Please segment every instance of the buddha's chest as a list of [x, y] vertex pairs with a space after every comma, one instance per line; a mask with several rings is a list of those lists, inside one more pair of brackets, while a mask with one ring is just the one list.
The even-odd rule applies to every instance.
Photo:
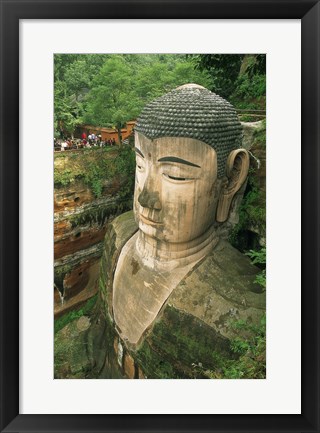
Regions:
[[142, 259], [137, 253], [135, 247], [135, 236], [128, 241], [120, 254], [114, 277], [113, 288], [113, 313], [119, 334], [123, 340], [133, 344], [137, 344], [146, 330], [150, 327], [158, 315], [162, 307], [174, 289], [184, 277], [190, 269], [185, 267], [169, 271], [156, 271], [151, 268], [145, 266]]

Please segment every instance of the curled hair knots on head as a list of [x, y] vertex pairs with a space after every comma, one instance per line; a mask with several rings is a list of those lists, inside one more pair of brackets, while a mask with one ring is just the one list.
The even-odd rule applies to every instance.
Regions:
[[154, 100], [145, 106], [136, 123], [135, 130], [151, 139], [163, 137], [182, 137], [193, 138], [204, 142], [213, 148], [217, 152], [218, 170], [218, 177], [223, 177], [225, 173], [226, 160], [231, 151], [241, 147], [242, 137], [242, 128], [235, 109], [230, 103], [221, 97], [201, 86], [194, 84], [187, 84], [176, 89]]

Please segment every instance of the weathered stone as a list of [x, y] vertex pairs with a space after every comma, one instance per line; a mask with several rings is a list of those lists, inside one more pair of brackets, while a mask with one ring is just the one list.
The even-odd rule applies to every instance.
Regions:
[[[114, 322], [115, 329], [119, 336], [118, 355], [121, 347], [121, 363], [130, 354], [148, 377], [193, 377], [193, 365], [200, 365], [213, 370], [225, 359], [232, 356], [230, 342], [235, 336], [231, 321], [237, 319], [259, 323], [265, 310], [265, 298], [255, 281], [258, 270], [251, 265], [248, 259], [224, 241], [222, 222], [226, 226], [231, 211], [232, 224], [235, 220], [235, 199], [243, 194], [250, 163], [248, 150], [241, 148], [241, 127], [234, 108], [226, 101], [201, 86], [189, 83], [147, 104], [137, 122], [135, 137], [136, 161], [136, 176], [133, 213], [140, 229], [122, 247], [124, 236], [121, 220], [113, 222], [117, 230], [110, 231], [106, 237], [106, 250], [103, 274], [107, 281], [105, 287], [108, 299], [105, 311]], [[117, 232], [122, 235], [117, 242]]]
[[170, 305], [180, 310], [193, 315], [214, 329], [223, 336], [230, 339], [234, 338], [235, 334], [231, 326], [233, 321], [240, 319], [258, 324], [265, 310], [265, 295], [260, 287], [255, 281], [256, 275], [259, 271], [247, 258], [226, 242], [221, 241], [213, 251], [177, 286], [169, 300]]
[[118, 355], [118, 349], [119, 339], [116, 337], [114, 340], [114, 346], [113, 344], [114, 351], [117, 357]]
[[[203, 378], [215, 371], [220, 376], [226, 364], [239, 356], [232, 348], [232, 343], [237, 336], [248, 339], [265, 314], [265, 295], [255, 281], [258, 269], [251, 264], [249, 259], [233, 248], [224, 239], [228, 228], [236, 219], [236, 202], [243, 193], [249, 165], [248, 151], [240, 147], [241, 128], [232, 105], [198, 85], [187, 85], [149, 104], [137, 122], [136, 143], [137, 162], [134, 205], [134, 212], [139, 231], [132, 215], [127, 213], [111, 222], [106, 232], [99, 279], [100, 295], [100, 311], [91, 326], [86, 330], [87, 356], [91, 365], [90, 377], [111, 378], [121, 377], [140, 378]], [[242, 332], [233, 324], [238, 321], [253, 324]]]
[[[54, 374], [56, 378], [83, 378], [87, 377], [87, 372], [91, 371], [93, 366], [87, 354], [86, 348], [88, 344], [87, 339], [88, 327], [83, 326], [83, 319], [81, 318], [70, 323], [55, 335], [55, 363], [54, 361], [55, 370]], [[80, 326], [77, 325], [80, 320]]]
[[76, 324], [77, 328], [80, 332], [82, 332], [86, 330], [90, 327], [90, 320], [87, 316], [84, 316], [80, 317]]
[[138, 370], [138, 378], [141, 379], [145, 379], [145, 376], [140, 368]]
[[259, 129], [263, 127], [263, 121], [259, 121], [255, 122], [243, 122], [241, 123], [243, 130], [243, 135], [242, 146], [248, 150], [251, 150], [255, 140], [254, 139], [255, 135]]
[[[57, 182], [55, 186], [54, 203], [54, 235], [55, 281], [55, 318], [71, 309], [79, 306], [96, 293], [99, 274], [98, 262], [103, 250], [103, 242], [108, 222], [118, 214], [131, 207], [131, 200], [124, 202], [119, 195], [121, 184], [118, 178], [103, 181], [101, 196], [97, 198], [89, 185], [85, 183], [83, 176], [87, 168], [88, 162], [94, 165], [101, 156], [100, 151], [87, 153], [84, 152], [56, 155], [54, 162], [58, 180], [64, 179], [64, 175], [69, 173], [69, 182], [65, 185]], [[103, 156], [111, 159], [115, 158], [118, 152], [112, 152]], [[63, 298], [63, 303], [58, 293], [58, 288]], [[82, 178], [77, 177], [81, 174]]]
[[99, 275], [100, 261], [99, 259], [88, 259], [71, 269], [64, 277], [64, 297], [62, 302], [61, 298], [56, 297], [54, 307], [55, 318], [59, 317], [64, 314], [77, 307], [79, 307], [96, 294], [98, 290], [97, 275]]
[[247, 152], [242, 149], [232, 150], [228, 159], [227, 169], [236, 173], [230, 187], [217, 178], [217, 153], [210, 146], [193, 138], [177, 137], [149, 139], [137, 133], [135, 145], [137, 149], [137, 166], [134, 205], [135, 218], [139, 223], [139, 233], [127, 242], [120, 255], [115, 273], [113, 287], [113, 315], [122, 338], [132, 344], [137, 344], [143, 333], [154, 321], [167, 298], [183, 277], [191, 271], [197, 261], [207, 254], [217, 242], [214, 221], [223, 222], [227, 220], [232, 199], [245, 181], [249, 166], [249, 158]]
[[[186, 276], [174, 290], [163, 307], [161, 313], [153, 325], [146, 333], [144, 339], [135, 350], [125, 346], [124, 360], [129, 354], [134, 360], [145, 378], [175, 378], [202, 377], [200, 372], [195, 370], [194, 366], [200, 362], [206, 369], [213, 369], [220, 368], [227, 359], [232, 359], [235, 355], [230, 350], [230, 341], [238, 335], [238, 331], [234, 330], [233, 325], [235, 321], [242, 320], [252, 324], [258, 324], [265, 311], [265, 295], [254, 281], [259, 270], [251, 264], [248, 258], [224, 241], [220, 241], [216, 248], [205, 258], [197, 264], [193, 271]], [[118, 255], [115, 243], [121, 249], [126, 240], [135, 230], [134, 218], [131, 211], [114, 220], [106, 233], [114, 232], [115, 226], [120, 238], [109, 237], [113, 242], [108, 244], [109, 250], [113, 251], [113, 255], [106, 265], [106, 272], [111, 278], [107, 285], [107, 290], [112, 291], [112, 270], [107, 266], [115, 266], [113, 258]], [[107, 303], [105, 311], [109, 317], [112, 313]]]
[[63, 239], [59, 240], [54, 243], [54, 256], [56, 260], [60, 259], [61, 257], [74, 253], [72, 252], [82, 251], [95, 244], [97, 244], [103, 241], [105, 233], [106, 228], [96, 227], [91, 227], [86, 229], [80, 227], [73, 233], [71, 233]]
[[124, 372], [126, 376], [130, 379], [134, 379], [135, 375], [135, 370], [134, 359], [127, 353], [124, 357]]

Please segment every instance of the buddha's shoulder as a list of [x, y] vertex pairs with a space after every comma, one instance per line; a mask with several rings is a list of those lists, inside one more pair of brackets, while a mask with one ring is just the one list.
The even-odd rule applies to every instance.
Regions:
[[241, 294], [250, 297], [250, 293], [255, 294], [261, 294], [261, 287], [255, 282], [257, 274], [261, 271], [251, 263], [250, 259], [231, 245], [226, 241], [220, 240], [213, 250], [193, 268], [183, 280], [178, 287], [181, 292], [188, 290], [191, 286], [193, 292], [200, 290], [197, 296], [207, 292], [217, 292], [222, 296], [244, 304]]
[[138, 229], [137, 225], [134, 218], [133, 211], [129, 211], [120, 215], [113, 220], [108, 224], [106, 236], [106, 242], [110, 243], [111, 242], [116, 250], [121, 250], [124, 245], [133, 235]]
[[199, 273], [210, 270], [210, 274], [215, 275], [224, 275], [230, 277], [241, 278], [245, 276], [255, 276], [260, 271], [257, 267], [253, 265], [249, 258], [231, 245], [230, 243], [225, 240], [220, 240], [213, 250], [208, 254], [204, 260], [200, 262], [196, 268]]
[[251, 320], [257, 323], [266, 307], [265, 293], [255, 281], [257, 273], [261, 272], [248, 258], [225, 241], [220, 241], [216, 247], [201, 261], [192, 270], [180, 283], [173, 292], [168, 301], [168, 305], [193, 316], [197, 317], [208, 324], [219, 328], [229, 321], [232, 317]]
[[[229, 326], [230, 319], [238, 319], [247, 320], [257, 324], [265, 311], [265, 292], [261, 292], [261, 287], [255, 282], [256, 276], [260, 271], [257, 267], [252, 264], [249, 258], [233, 247], [226, 241], [220, 240], [216, 247], [186, 275], [173, 291], [163, 309], [164, 316], [167, 311], [176, 311], [190, 319], [193, 317], [201, 323], [205, 323], [225, 337], [229, 337], [232, 333]], [[106, 263], [108, 269], [114, 267], [124, 245], [134, 234], [138, 228], [132, 210], [117, 217], [109, 224], [106, 236], [104, 257], [109, 257]]]

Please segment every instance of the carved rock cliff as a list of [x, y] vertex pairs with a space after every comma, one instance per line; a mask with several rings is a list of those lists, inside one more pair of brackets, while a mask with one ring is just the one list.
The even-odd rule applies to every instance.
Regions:
[[99, 270], [99, 265], [107, 223], [116, 216], [132, 207], [132, 191], [127, 187], [125, 194], [122, 193], [124, 185], [128, 185], [127, 173], [116, 169], [115, 165], [119, 160], [119, 153], [117, 149], [94, 149], [90, 151], [66, 152], [55, 154], [54, 217], [54, 280], [55, 284], [54, 293], [55, 317], [79, 306], [97, 292], [97, 281]]

